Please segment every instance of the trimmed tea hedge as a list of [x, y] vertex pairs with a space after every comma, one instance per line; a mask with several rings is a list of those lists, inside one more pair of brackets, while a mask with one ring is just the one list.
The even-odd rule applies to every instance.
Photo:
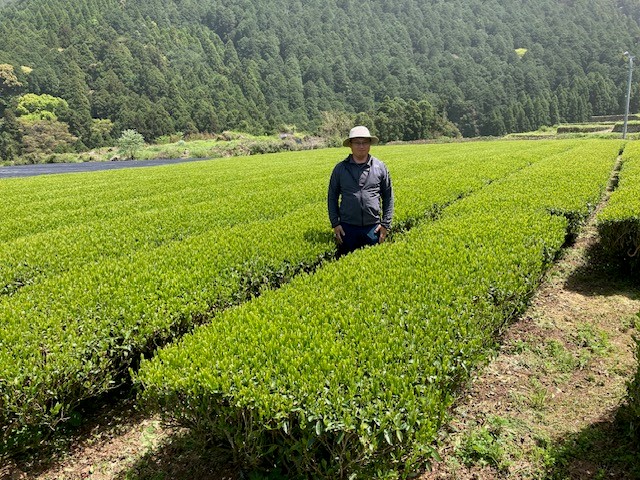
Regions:
[[619, 182], [617, 188], [612, 194], [607, 205], [598, 215], [597, 224], [602, 246], [605, 252], [625, 270], [636, 273], [640, 251], [640, 145], [634, 142], [628, 142], [624, 151], [622, 167], [619, 173]]
[[[331, 168], [346, 152], [342, 149], [211, 161], [154, 168], [2, 181], [3, 197], [0, 219], [0, 360], [0, 455], [37, 443], [39, 433], [53, 431], [82, 401], [102, 394], [128, 380], [128, 370], [136, 365], [141, 353], [149, 354], [159, 345], [210, 319], [215, 312], [242, 302], [261, 291], [282, 284], [300, 272], [311, 270], [335, 252], [326, 215], [326, 189]], [[377, 147], [392, 171], [398, 206], [397, 224], [409, 226], [426, 217], [436, 217], [446, 206], [499, 179], [546, 157], [576, 148], [573, 142], [502, 143], [494, 142], [484, 144]]]
[[188, 427], [208, 441], [226, 447], [244, 468], [276, 468], [290, 476], [336, 478], [373, 477], [394, 469], [408, 469], [429, 456], [431, 445], [459, 386], [484, 359], [496, 332], [522, 310], [545, 270], [572, 232], [597, 204], [608, 182], [620, 142], [588, 142], [566, 144], [571, 148], [498, 179], [445, 209], [438, 220], [421, 224], [393, 243], [359, 251], [234, 309], [227, 310], [174, 345], [161, 349], [154, 358], [143, 362], [137, 377], [144, 401], [172, 421]]

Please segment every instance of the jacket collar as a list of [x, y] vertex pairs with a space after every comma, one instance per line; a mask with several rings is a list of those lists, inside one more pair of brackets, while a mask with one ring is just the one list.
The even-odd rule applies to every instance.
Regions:
[[344, 161], [347, 163], [349, 163], [361, 166], [361, 165], [365, 165], [365, 164], [370, 166], [372, 162], [372, 158], [373, 158], [371, 154], [368, 154], [368, 157], [366, 162], [362, 163], [356, 163], [354, 159], [353, 158], [353, 154], [349, 154], [347, 158]]

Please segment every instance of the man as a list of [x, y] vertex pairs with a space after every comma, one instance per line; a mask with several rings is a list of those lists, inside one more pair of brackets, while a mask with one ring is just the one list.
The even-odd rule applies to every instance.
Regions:
[[357, 126], [352, 128], [347, 139], [343, 141], [343, 146], [350, 147], [352, 153], [347, 158], [336, 165], [331, 174], [328, 191], [328, 213], [338, 247], [339, 256], [351, 252], [360, 247], [384, 242], [390, 228], [393, 215], [394, 202], [391, 181], [387, 167], [383, 162], [369, 154], [371, 145], [377, 144], [379, 139], [371, 134], [366, 126]]

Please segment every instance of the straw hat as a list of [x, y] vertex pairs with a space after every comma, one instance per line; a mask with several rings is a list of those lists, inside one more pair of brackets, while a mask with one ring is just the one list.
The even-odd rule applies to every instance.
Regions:
[[350, 145], [351, 139], [356, 138], [367, 138], [371, 139], [371, 144], [374, 145], [378, 143], [379, 141], [378, 137], [371, 135], [369, 129], [364, 126], [356, 126], [350, 130], [349, 137], [343, 141], [343, 147], [349, 147]]

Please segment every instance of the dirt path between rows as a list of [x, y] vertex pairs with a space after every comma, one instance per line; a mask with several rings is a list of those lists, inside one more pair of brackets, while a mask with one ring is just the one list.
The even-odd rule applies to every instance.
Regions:
[[[442, 460], [420, 476], [422, 480], [520, 478], [626, 479], [638, 478], [639, 453], [630, 450], [617, 430], [614, 418], [624, 400], [626, 386], [634, 367], [632, 339], [640, 306], [640, 287], [616, 275], [596, 260], [598, 236], [592, 219], [574, 244], [551, 269], [523, 317], [504, 332], [500, 350], [493, 360], [479, 372], [452, 411], [452, 417], [440, 440]], [[189, 448], [189, 438], [182, 431], [164, 427], [157, 418], [136, 413], [133, 399], [124, 398], [93, 412], [81, 434], [75, 433], [72, 442], [59, 446], [50, 458], [25, 460], [0, 468], [0, 478], [44, 480], [63, 479], [236, 479], [234, 472], [225, 472], [214, 459], [204, 458]], [[625, 462], [623, 453], [610, 455], [623, 450], [637, 460]]]

